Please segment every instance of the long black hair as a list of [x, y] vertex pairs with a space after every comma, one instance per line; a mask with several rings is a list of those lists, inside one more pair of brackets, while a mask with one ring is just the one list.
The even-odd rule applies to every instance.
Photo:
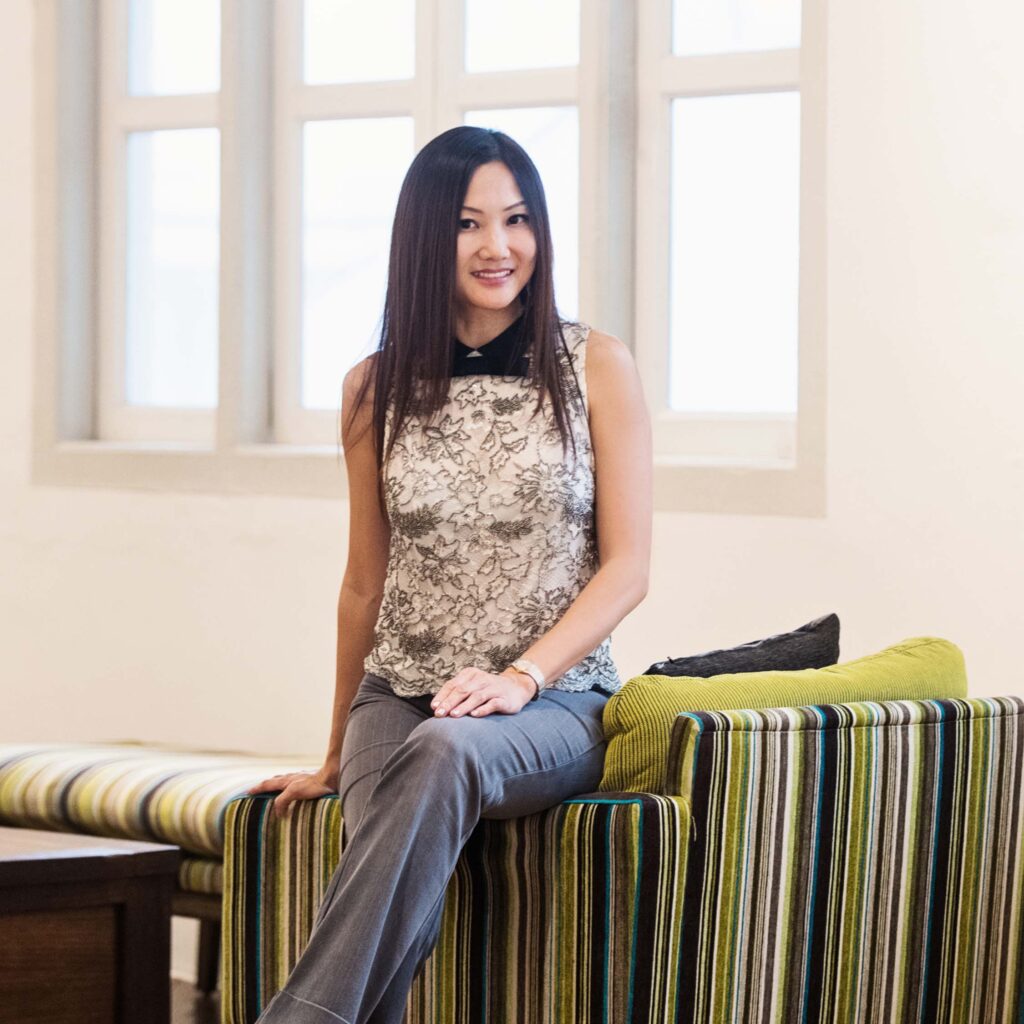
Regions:
[[[392, 228], [387, 288], [379, 344], [352, 408], [353, 419], [370, 388], [374, 387], [372, 425], [376, 444], [378, 497], [385, 518], [381, 471], [410, 415], [426, 416], [428, 423], [447, 400], [451, 376], [451, 340], [455, 333], [456, 261], [458, 229], [462, 207], [472, 176], [479, 166], [496, 161], [505, 164], [515, 179], [529, 214], [536, 245], [533, 274], [520, 293], [522, 310], [519, 337], [528, 339], [530, 356], [529, 381], [539, 390], [534, 417], [549, 398], [564, 452], [569, 439], [576, 455], [576, 439], [570, 424], [567, 406], [574, 399], [582, 405], [582, 395], [569, 354], [554, 296], [553, 251], [546, 198], [538, 170], [524, 148], [502, 131], [472, 126], [458, 126], [441, 133], [422, 148], [411, 163], [401, 187]], [[386, 452], [382, 444], [389, 405], [392, 417]], [[563, 368], [571, 370], [572, 386]]]

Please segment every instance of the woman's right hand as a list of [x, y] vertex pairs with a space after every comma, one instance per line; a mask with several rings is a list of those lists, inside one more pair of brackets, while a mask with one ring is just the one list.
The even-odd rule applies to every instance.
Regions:
[[282, 792], [273, 802], [271, 814], [280, 817], [284, 815], [292, 803], [301, 800], [314, 800], [326, 795], [337, 795], [338, 769], [332, 770], [325, 766], [314, 772], [302, 771], [277, 775], [261, 781], [246, 791], [248, 795], [278, 791]]

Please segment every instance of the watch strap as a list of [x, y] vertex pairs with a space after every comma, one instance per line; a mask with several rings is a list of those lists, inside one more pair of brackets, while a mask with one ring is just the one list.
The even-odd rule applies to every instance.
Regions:
[[545, 685], [545, 678], [543, 673], [537, 665], [528, 659], [521, 658], [515, 660], [510, 666], [515, 670], [530, 676], [534, 681], [536, 685], [536, 690], [530, 700], [538, 700], [541, 691]]

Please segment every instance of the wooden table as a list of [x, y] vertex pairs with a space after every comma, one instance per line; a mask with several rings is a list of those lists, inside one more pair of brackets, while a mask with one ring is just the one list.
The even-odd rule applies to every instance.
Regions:
[[181, 854], [178, 846], [0, 826], [0, 1024], [168, 1024], [170, 1017], [170, 909]]

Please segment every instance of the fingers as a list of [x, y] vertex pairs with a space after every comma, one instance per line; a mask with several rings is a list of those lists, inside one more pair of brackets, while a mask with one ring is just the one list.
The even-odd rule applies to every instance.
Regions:
[[[304, 794], [301, 784], [313, 778], [316, 773], [310, 772], [296, 772], [277, 775], [258, 782], [245, 792], [249, 795], [256, 795], [262, 793], [279, 792], [279, 796], [272, 801], [269, 813], [273, 817], [280, 818], [286, 816], [292, 804], [308, 795], [312, 795], [313, 791], [308, 794]], [[322, 789], [329, 790], [329, 786]]]
[[475, 667], [467, 667], [462, 669], [447, 681], [435, 695], [431, 703], [437, 717], [448, 715], [458, 717], [470, 713], [482, 702], [493, 698], [505, 696], [503, 687], [508, 678], [489, 673]]
[[488, 690], [476, 690], [465, 693], [460, 700], [456, 697], [456, 702], [449, 712], [450, 717], [460, 717], [469, 713], [475, 713], [475, 709], [477, 708], [491, 697], [491, 692]]
[[464, 668], [455, 674], [435, 695], [431, 703], [437, 715], [441, 716], [453, 710], [471, 691], [474, 674], [478, 671], [474, 668]]
[[523, 706], [521, 691], [507, 674], [495, 675], [470, 666], [461, 670], [441, 687], [431, 702], [436, 717], [448, 716], [455, 718], [464, 716], [481, 717], [494, 712], [513, 713]]
[[282, 793], [272, 802], [271, 809], [271, 814], [278, 817], [282, 817], [286, 815], [291, 806], [300, 798], [293, 793], [289, 795], [292, 789], [292, 782], [283, 788]]
[[280, 791], [279, 796], [272, 801], [269, 813], [274, 817], [285, 817], [293, 804], [305, 799], [312, 799], [332, 791], [329, 786], [314, 783], [316, 772], [297, 772], [272, 777], [254, 786], [250, 792], [263, 791]]
[[476, 688], [455, 686], [448, 689], [448, 695], [439, 701], [435, 698], [437, 716], [461, 717], [495, 694], [493, 688], [481, 684]]
[[486, 687], [466, 694], [463, 700], [451, 710], [449, 717], [460, 717], [464, 715], [471, 717], [482, 717], [495, 712], [507, 713], [512, 705], [508, 696], [492, 687]]
[[472, 717], [479, 717], [496, 712], [503, 712], [507, 711], [507, 701], [504, 697], [497, 695], [486, 700], [481, 703], [470, 712]]
[[275, 777], [276, 778], [263, 780], [253, 787], [253, 791], [267, 792], [284, 788], [284, 781]]
[[277, 775], [261, 781], [249, 788], [246, 792], [250, 794], [276, 790], [285, 788], [280, 784], [282, 781], [287, 782], [288, 777], [281, 775]]

